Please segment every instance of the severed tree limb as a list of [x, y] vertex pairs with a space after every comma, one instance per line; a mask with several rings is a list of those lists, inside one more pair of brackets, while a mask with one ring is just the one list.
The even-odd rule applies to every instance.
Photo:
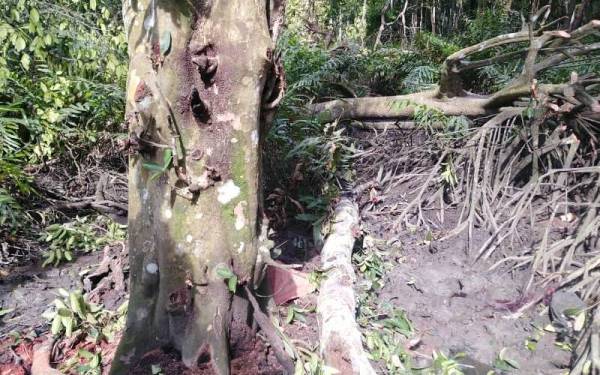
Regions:
[[325, 279], [321, 284], [317, 305], [317, 309], [319, 313], [321, 352], [327, 365], [335, 368], [343, 374], [351, 374], [370, 375], [375, 373], [363, 350], [361, 336], [355, 319], [356, 305], [356, 297], [353, 289], [353, 285], [356, 278], [351, 262], [352, 252], [355, 240], [355, 232], [358, 226], [359, 218], [357, 205], [350, 198], [344, 197], [336, 206], [331, 233], [327, 239], [321, 253], [322, 264], [320, 268], [329, 270]]
[[[581, 39], [600, 30], [600, 20], [593, 20], [569, 33], [565, 31], [544, 31], [547, 25], [543, 25], [539, 28], [501, 35], [463, 49], [449, 56], [443, 64], [439, 85], [436, 89], [405, 95], [378, 97], [339, 99], [309, 106], [309, 110], [319, 114], [319, 121], [328, 122], [338, 119], [377, 120], [387, 120], [396, 119], [409, 120], [414, 117], [414, 105], [422, 105], [442, 112], [448, 116], [458, 116], [477, 117], [497, 113], [502, 106], [509, 106], [516, 100], [530, 96], [533, 81], [539, 73], [556, 66], [566, 60], [589, 54], [600, 50], [600, 43], [583, 44]], [[465, 72], [512, 59], [525, 56], [523, 70], [515, 79], [502, 89], [488, 96], [471, 95], [464, 89], [463, 76]], [[469, 57], [486, 50], [520, 43], [529, 43], [527, 48], [496, 55], [490, 58], [470, 61]], [[540, 84], [535, 87], [538, 92], [546, 95], [561, 94], [568, 84]], [[530, 25], [534, 25], [544, 19], [548, 9], [544, 7], [532, 17]]]

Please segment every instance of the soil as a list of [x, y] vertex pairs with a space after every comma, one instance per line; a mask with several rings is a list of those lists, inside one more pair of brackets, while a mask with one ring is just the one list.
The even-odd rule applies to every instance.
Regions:
[[61, 265], [57, 267], [49, 267], [43, 268], [39, 262], [7, 271], [7, 276], [0, 279], [0, 303], [3, 308], [11, 308], [15, 310], [4, 316], [0, 328], [0, 337], [5, 337], [10, 331], [33, 330], [41, 334], [48, 328], [47, 321], [40, 315], [52, 305], [52, 301], [59, 295], [58, 289], [64, 289], [68, 291], [83, 289], [83, 281], [82, 272], [88, 272], [100, 263], [103, 253], [99, 251], [77, 257], [74, 262]]
[[541, 374], [564, 373], [564, 368], [569, 364], [570, 354], [557, 348], [554, 344], [554, 334], [545, 334], [533, 353], [524, 346], [527, 339], [535, 336], [535, 327], [543, 328], [550, 323], [542, 305], [532, 309], [519, 318], [509, 318], [517, 309], [533, 299], [533, 295], [523, 295], [522, 291], [530, 275], [525, 271], [510, 274], [507, 270], [488, 271], [490, 264], [474, 262], [472, 257], [465, 253], [461, 239], [433, 245], [437, 247], [435, 254], [430, 251], [430, 247], [411, 235], [403, 235], [402, 240], [402, 258], [385, 277], [385, 285], [379, 294], [379, 300], [388, 301], [407, 312], [421, 339], [421, 344], [418, 352], [430, 356], [434, 350], [452, 354], [464, 352], [472, 359], [491, 366], [501, 350], [507, 348], [506, 356], [518, 362], [522, 374]]
[[[556, 335], [542, 331], [549, 324], [548, 309], [543, 303], [524, 310], [522, 314], [515, 314], [518, 310], [534, 300], [548, 301], [554, 289], [524, 291], [531, 276], [531, 269], [513, 269], [499, 267], [490, 272], [490, 267], [503, 256], [499, 252], [487, 262], [475, 260], [475, 254], [469, 254], [466, 235], [456, 236], [444, 241], [437, 241], [455, 228], [458, 212], [453, 208], [445, 209], [443, 221], [436, 209], [427, 210], [423, 214], [430, 230], [426, 230], [425, 225], [417, 229], [399, 226], [393, 214], [383, 214], [406, 204], [420, 187], [409, 181], [390, 189], [366, 189], [357, 197], [361, 210], [363, 230], [373, 243], [381, 245], [377, 249], [384, 259], [391, 264], [383, 278], [384, 286], [376, 292], [379, 304], [391, 303], [394, 307], [406, 311], [416, 331], [412, 352], [418, 364], [427, 365], [434, 352], [460, 357], [459, 353], [465, 353], [463, 371], [467, 374], [486, 374], [492, 367], [500, 352], [504, 349], [505, 357], [516, 361], [520, 366], [514, 373], [531, 374], [563, 374], [568, 367], [571, 353], [560, 349], [555, 345]], [[363, 160], [359, 164], [357, 178], [362, 183], [374, 180], [373, 172], [381, 168], [385, 174], [386, 164], [374, 165]], [[490, 235], [481, 228], [475, 228], [470, 248], [477, 249]], [[542, 335], [534, 352], [525, 346], [527, 338], [534, 338], [538, 334]], [[392, 134], [386, 142], [402, 142], [410, 137]], [[384, 364], [375, 363], [379, 373], [386, 373]]]

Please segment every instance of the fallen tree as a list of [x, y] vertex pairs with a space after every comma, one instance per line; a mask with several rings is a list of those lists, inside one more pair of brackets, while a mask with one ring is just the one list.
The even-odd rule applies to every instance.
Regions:
[[[511, 245], [492, 267], [508, 263], [515, 267], [531, 267], [532, 275], [528, 287], [563, 288], [578, 292], [592, 310], [600, 298], [600, 263], [597, 250], [600, 245], [600, 161], [598, 154], [600, 131], [600, 79], [585, 66], [590, 62], [598, 63], [600, 20], [595, 20], [569, 30], [551, 30], [556, 22], [547, 22], [550, 7], [543, 7], [517, 32], [498, 36], [461, 50], [447, 57], [441, 68], [440, 82], [435, 89], [411, 94], [386, 97], [348, 98], [312, 104], [309, 109], [322, 122], [341, 121], [354, 128], [404, 132], [419, 129], [429, 135], [422, 145], [379, 150], [375, 147], [362, 153], [368, 158], [361, 163], [373, 166], [372, 173], [356, 185], [371, 191], [376, 184], [380, 190], [388, 192], [399, 184], [407, 184], [411, 193], [403, 206], [390, 208], [388, 215], [395, 218], [396, 227], [435, 226], [431, 208], [443, 212], [446, 206], [457, 207], [458, 217], [455, 229], [436, 240], [442, 240], [467, 232], [467, 251], [475, 251], [476, 259], [488, 259], [507, 242]], [[587, 314], [585, 328], [577, 333], [579, 340], [573, 353], [572, 365], [574, 374], [600, 370], [597, 310]], [[468, 80], [478, 68], [520, 60], [520, 72], [501, 89], [483, 96], [469, 92]], [[489, 237], [483, 244], [476, 244], [472, 237], [476, 227], [488, 229]], [[542, 300], [542, 294], [508, 318], [515, 318]], [[454, 119], [458, 116], [469, 118], [467, 127], [457, 128]], [[570, 223], [568, 230], [560, 233], [556, 228], [556, 221]], [[562, 75], [555, 75], [553, 81], [547, 79], [549, 70], [562, 68]], [[564, 79], [566, 71], [578, 69], [583, 73], [573, 72]]]
[[[586, 43], [585, 38], [600, 31], [600, 20], [594, 20], [570, 32], [562, 30], [548, 31], [553, 23], [545, 23], [550, 9], [547, 5], [533, 16], [520, 32], [501, 35], [463, 49], [447, 57], [441, 69], [441, 77], [438, 87], [431, 90], [405, 95], [386, 97], [347, 98], [314, 104], [309, 108], [324, 122], [352, 119], [386, 120], [393, 119], [412, 119], [416, 106], [424, 106], [441, 112], [448, 116], [460, 116], [477, 117], [493, 114], [523, 97], [531, 97], [533, 87], [536, 95], [562, 94], [569, 84], [537, 84], [536, 78], [544, 72], [568, 60], [592, 53], [600, 49], [600, 42]], [[502, 89], [489, 95], [478, 95], [468, 92], [465, 88], [465, 75], [477, 69], [519, 58], [524, 60], [521, 73]], [[507, 46], [513, 47], [509, 52], [503, 52], [487, 58], [471, 59], [481, 53]], [[598, 82], [583, 80], [578, 83], [585, 88]]]

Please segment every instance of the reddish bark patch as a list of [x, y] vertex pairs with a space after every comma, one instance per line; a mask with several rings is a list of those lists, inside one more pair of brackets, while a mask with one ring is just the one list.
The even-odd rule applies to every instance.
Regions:
[[134, 98], [135, 102], [141, 102], [145, 97], [153, 95], [151, 93], [151, 91], [149, 87], [148, 87], [144, 81], [140, 81], [137, 86], [134, 94]]

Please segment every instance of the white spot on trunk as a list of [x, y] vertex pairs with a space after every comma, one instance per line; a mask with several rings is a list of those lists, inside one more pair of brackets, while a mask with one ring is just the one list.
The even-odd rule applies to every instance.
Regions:
[[143, 307], [136, 310], [136, 315], [138, 320], [142, 320], [146, 318], [148, 316], [148, 312], [146, 308]]
[[134, 349], [130, 351], [125, 355], [123, 355], [119, 357], [121, 361], [125, 364], [129, 365], [130, 364], [132, 359], [135, 354], [135, 349]]
[[175, 253], [178, 255], [183, 255], [183, 254], [185, 251], [184, 246], [181, 244], [177, 244], [175, 249]]
[[191, 234], [188, 234], [186, 237], [186, 241], [189, 243], [191, 243], [193, 240], [193, 238]]
[[206, 150], [206, 154], [209, 156], [212, 156], [213, 152], [213, 148], [212, 147], [208, 147]]
[[245, 201], [240, 201], [236, 206], [234, 209], [235, 221], [235, 229], [239, 231], [240, 230], [244, 228], [246, 224], [246, 220], [244, 212], [245, 211], [245, 207], [248, 203]]
[[236, 186], [233, 180], [230, 179], [218, 188], [218, 195], [217, 200], [222, 204], [226, 204], [235, 198], [240, 195], [240, 187]]
[[163, 215], [165, 219], [171, 219], [173, 215], [172, 211], [169, 209], [165, 209], [164, 211], [164, 215]]
[[147, 96], [137, 103], [136, 104], [136, 108], [139, 112], [143, 112], [150, 108], [151, 105], [153, 101], [151, 97], [152, 96]]
[[251, 140], [253, 145], [256, 146], [258, 145], [259, 138], [258, 136], [258, 132], [257, 130], [253, 130], [251, 133]]
[[244, 242], [240, 242], [239, 248], [238, 248], [237, 252], [241, 254], [244, 250], [245, 244]]
[[151, 274], [156, 274], [158, 271], [158, 265], [155, 263], [148, 263], [145, 268], [146, 268], [146, 271]]
[[238, 139], [234, 137], [235, 138], [233, 138], [229, 141], [232, 141], [230, 142], [234, 144], [238, 142]]
[[203, 215], [202, 213], [198, 213], [195, 215], [195, 219], [202, 219]]
[[143, 189], [142, 194], [142, 198], [143, 202], [146, 202], [148, 200], [149, 194], [148, 190], [147, 189]]
[[213, 331], [212, 330], [212, 324], [209, 324], [207, 327], [207, 332]]

